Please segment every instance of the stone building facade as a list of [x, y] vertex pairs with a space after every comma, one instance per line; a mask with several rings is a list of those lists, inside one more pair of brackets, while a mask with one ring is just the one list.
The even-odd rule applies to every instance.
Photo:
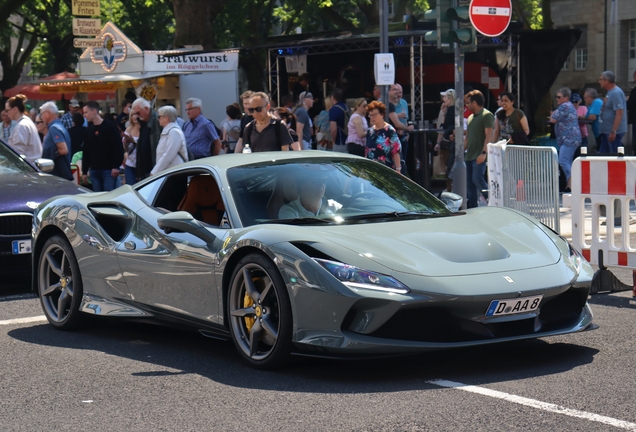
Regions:
[[[636, 0], [552, 0], [552, 15], [555, 28], [576, 28], [582, 31], [581, 38], [569, 57], [552, 88], [552, 94], [560, 87], [568, 87], [575, 91], [580, 91], [586, 87], [598, 87], [598, 79], [601, 72], [610, 70], [616, 73], [617, 83], [627, 94], [634, 85], [633, 74], [636, 69]], [[617, 9], [612, 20], [613, 3]]]

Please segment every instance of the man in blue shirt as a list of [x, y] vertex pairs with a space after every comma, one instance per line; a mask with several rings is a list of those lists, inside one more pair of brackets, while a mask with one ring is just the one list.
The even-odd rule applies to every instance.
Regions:
[[346, 138], [347, 140], [347, 124], [345, 124], [345, 113], [349, 112], [349, 107], [344, 102], [344, 98], [343, 91], [338, 88], [334, 88], [331, 95], [334, 104], [329, 111], [330, 130], [332, 137], [332, 141], [334, 144], [334, 151], [338, 151], [347, 153]]
[[395, 99], [399, 102], [395, 103], [396, 107], [396, 113], [399, 120], [404, 126], [407, 126], [408, 120], [408, 105], [406, 101], [402, 98], [403, 94], [403, 89], [401, 85], [396, 83], [394, 85]]
[[183, 130], [186, 140], [188, 150], [192, 159], [197, 159], [219, 154], [221, 149], [221, 143], [214, 123], [202, 116], [202, 103], [201, 99], [195, 98], [191, 98], [186, 101], [186, 111], [189, 121], [185, 122], [183, 126]]
[[47, 124], [49, 131], [44, 139], [42, 157], [53, 160], [54, 162], [54, 168], [52, 174], [69, 180], [73, 180], [72, 172], [70, 167], [71, 157], [70, 151], [71, 145], [70, 137], [66, 129], [63, 125], [59, 118], [59, 112], [55, 103], [50, 101], [43, 104], [40, 108], [40, 114], [43, 121]]
[[603, 103], [602, 99], [599, 98], [597, 90], [593, 88], [586, 88], [584, 95], [584, 99], [588, 109], [586, 116], [588, 120], [592, 121], [591, 126], [593, 134], [595, 138], [596, 144], [596, 150], [598, 151], [600, 147], [599, 130], [599, 119]]
[[601, 111], [600, 134], [601, 143], [599, 153], [616, 153], [622, 144], [622, 139], [627, 131], [626, 98], [622, 90], [615, 83], [615, 74], [611, 71], [605, 71], [600, 75], [599, 82], [601, 87], [607, 91], [605, 102]]

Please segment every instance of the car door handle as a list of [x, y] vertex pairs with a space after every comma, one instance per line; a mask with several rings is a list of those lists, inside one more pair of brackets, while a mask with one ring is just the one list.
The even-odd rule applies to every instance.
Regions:
[[133, 241], [127, 241], [124, 243], [124, 247], [128, 250], [135, 250], [136, 248], [136, 243]]

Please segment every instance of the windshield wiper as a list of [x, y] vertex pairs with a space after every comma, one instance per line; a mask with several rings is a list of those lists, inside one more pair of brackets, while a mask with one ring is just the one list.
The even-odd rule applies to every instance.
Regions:
[[439, 213], [428, 211], [404, 211], [400, 212], [396, 211], [389, 212], [375, 213], [354, 215], [350, 216], [342, 215], [346, 220], [361, 220], [382, 219], [391, 218], [414, 217], [436, 217], [444, 215]]
[[331, 224], [335, 222], [332, 218], [303, 217], [302, 218], [280, 219], [266, 219], [258, 221], [259, 224], [265, 223], [276, 224], [305, 225], [320, 224]]

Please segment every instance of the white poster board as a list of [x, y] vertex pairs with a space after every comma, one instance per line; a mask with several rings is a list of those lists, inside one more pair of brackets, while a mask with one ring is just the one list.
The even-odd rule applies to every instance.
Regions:
[[503, 192], [503, 156], [505, 152], [506, 145], [506, 141], [504, 140], [497, 143], [488, 143], [488, 177], [489, 193], [488, 206], [504, 207]]
[[395, 83], [395, 65], [394, 58], [392, 53], [376, 53], [374, 57], [374, 67], [375, 79], [376, 85], [391, 85]]

